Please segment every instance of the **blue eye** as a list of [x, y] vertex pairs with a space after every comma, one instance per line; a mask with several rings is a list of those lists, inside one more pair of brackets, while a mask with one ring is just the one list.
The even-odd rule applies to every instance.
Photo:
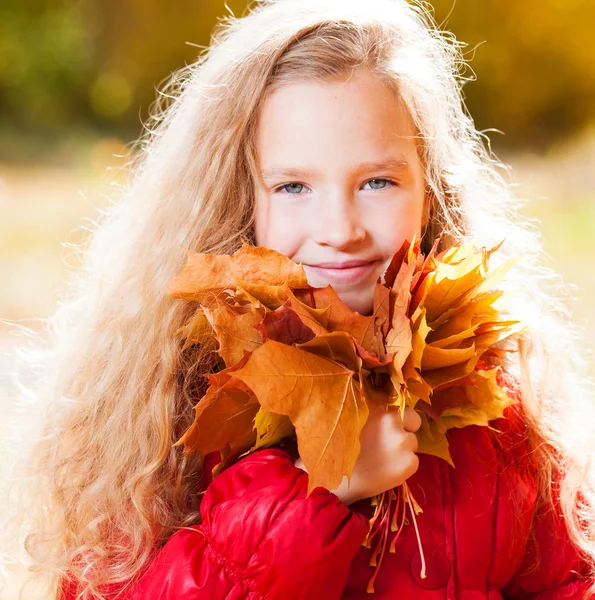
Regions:
[[[300, 195], [308, 189], [303, 183], [292, 182], [278, 187], [273, 191], [276, 193], [284, 193], [292, 195]], [[397, 185], [394, 181], [384, 178], [375, 178], [365, 183], [362, 189], [375, 190], [383, 190]], [[365, 188], [368, 183], [370, 187]]]
[[381, 178], [377, 178], [369, 181], [363, 186], [370, 184], [371, 187], [367, 189], [379, 190], [385, 189], [396, 184], [392, 181], [387, 179]]
[[295, 195], [299, 194], [305, 189], [305, 185], [298, 183], [290, 183], [279, 187], [274, 191], [277, 192], [284, 191], [289, 194], [293, 194]]

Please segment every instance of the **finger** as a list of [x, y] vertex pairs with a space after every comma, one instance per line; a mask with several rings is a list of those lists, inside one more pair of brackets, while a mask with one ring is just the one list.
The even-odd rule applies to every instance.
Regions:
[[407, 432], [407, 445], [410, 450], [415, 453], [418, 449], [419, 442], [417, 436], [413, 433]]
[[422, 422], [419, 414], [413, 409], [406, 407], [404, 412], [403, 419], [403, 428], [407, 431], [414, 433], [420, 428]]

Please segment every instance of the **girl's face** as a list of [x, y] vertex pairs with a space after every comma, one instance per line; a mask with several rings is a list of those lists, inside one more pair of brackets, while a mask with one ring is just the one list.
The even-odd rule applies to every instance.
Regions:
[[257, 245], [272, 248], [303, 265], [310, 285], [319, 288], [331, 284], [343, 301], [353, 310], [367, 315], [372, 309], [375, 284], [404, 240], [420, 235], [424, 210], [424, 178], [414, 139], [415, 131], [412, 121], [397, 96], [369, 71], [359, 71], [344, 82], [303, 82], [284, 85], [268, 96], [259, 115], [257, 146], [260, 180], [256, 184], [256, 204], [255, 229]]

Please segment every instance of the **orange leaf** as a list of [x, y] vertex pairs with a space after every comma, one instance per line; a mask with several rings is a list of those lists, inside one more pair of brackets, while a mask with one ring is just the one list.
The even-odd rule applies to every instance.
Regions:
[[[252, 429], [252, 422], [259, 408], [256, 399], [251, 391], [241, 380], [237, 380], [232, 376], [227, 375], [216, 378], [209, 378], [212, 384], [195, 408], [196, 415], [194, 423], [174, 445], [184, 445], [185, 452], [198, 451], [204, 456], [214, 451], [230, 446], [229, 461], [233, 460], [252, 446], [255, 440], [255, 435]], [[219, 388], [218, 383], [223, 384]]]
[[322, 309], [326, 312], [320, 314], [319, 323], [330, 332], [343, 331], [351, 334], [356, 341], [368, 351], [374, 351], [374, 315], [364, 316], [348, 308], [330, 285], [323, 288], [313, 288], [308, 292], [296, 293], [296, 297], [303, 303], [307, 305], [313, 300], [313, 308]]
[[350, 476], [360, 452], [359, 435], [368, 417], [368, 409], [360, 394], [359, 385], [354, 371], [332, 360], [310, 353], [303, 349], [268, 340], [252, 353], [245, 366], [233, 374], [251, 388], [261, 405], [268, 411], [288, 416], [295, 427], [299, 453], [309, 474], [309, 492], [321, 485], [329, 489], [337, 488], [345, 475]]
[[176, 333], [180, 334], [184, 342], [182, 349], [183, 351], [195, 344], [200, 344], [208, 347], [212, 350], [216, 350], [216, 345], [213, 339], [213, 330], [206, 316], [201, 308], [198, 308], [188, 323], [180, 328]]
[[503, 417], [505, 408], [518, 402], [507, 395], [504, 389], [498, 386], [497, 379], [498, 369], [474, 371], [471, 375], [475, 385], [465, 387], [468, 402], [451, 407], [442, 412], [440, 419], [442, 425], [446, 430], [455, 427], [460, 428], [470, 425], [489, 426], [489, 422]]
[[450, 453], [448, 440], [444, 429], [440, 424], [433, 420], [428, 418], [424, 412], [419, 412], [422, 423], [416, 434], [418, 442], [418, 448], [416, 452], [436, 456], [445, 460], [452, 466], [455, 467]]
[[466, 362], [477, 354], [473, 345], [467, 348], [444, 349], [426, 345], [423, 353], [421, 365], [423, 371], [429, 371], [449, 367]]
[[260, 323], [265, 315], [265, 308], [256, 308], [243, 313], [239, 313], [228, 306], [219, 302], [212, 308], [203, 307], [205, 314], [213, 328], [215, 336], [219, 344], [218, 352], [225, 362], [226, 366], [230, 367], [238, 362], [245, 352], [250, 352], [262, 344], [261, 334], [253, 326]]
[[285, 284], [293, 289], [308, 287], [306, 275], [302, 267], [276, 251], [265, 248], [250, 246], [244, 243], [241, 249], [230, 256], [196, 253], [186, 250], [187, 261], [183, 271], [169, 282], [167, 290], [170, 297], [196, 301], [203, 304], [211, 302], [226, 289], [233, 288], [240, 282], [256, 286], [281, 286]]

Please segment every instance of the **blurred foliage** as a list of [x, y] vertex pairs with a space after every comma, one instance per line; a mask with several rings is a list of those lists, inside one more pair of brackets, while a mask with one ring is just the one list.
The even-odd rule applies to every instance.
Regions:
[[[99, 132], [128, 139], [136, 138], [156, 96], [156, 89], [175, 69], [194, 60], [202, 47], [208, 44], [212, 28], [229, 10], [240, 16], [247, 5], [244, 0], [178, 0], [166, 4], [157, 0], [5, 0], [0, 8], [0, 160], [28, 159], [31, 138], [47, 148], [71, 131]], [[495, 147], [542, 149], [561, 139], [573, 135], [595, 119], [595, 46], [591, 42], [595, 17], [594, 0], [434, 0], [436, 20], [468, 45], [465, 52], [478, 79], [465, 85], [466, 101], [479, 129], [496, 128], [506, 135], [491, 134]]]

